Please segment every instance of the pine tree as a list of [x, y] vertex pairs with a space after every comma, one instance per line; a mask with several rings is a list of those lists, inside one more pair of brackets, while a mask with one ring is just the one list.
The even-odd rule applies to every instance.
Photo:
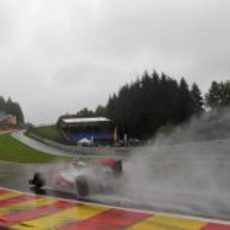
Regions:
[[193, 109], [194, 113], [200, 113], [204, 110], [203, 107], [204, 105], [204, 101], [200, 90], [197, 84], [195, 83], [193, 83], [191, 91], [191, 95], [193, 100]]
[[100, 117], [100, 116], [104, 117], [105, 115], [105, 111], [106, 113], [105, 109], [106, 108], [101, 105], [98, 105], [94, 113], [94, 116]]
[[16, 116], [18, 126], [19, 125], [20, 125], [24, 123], [24, 116], [21, 108], [19, 104], [15, 102], [12, 101], [10, 97], [9, 97], [5, 105], [5, 110], [7, 114], [10, 114]]
[[206, 97], [206, 102], [208, 106], [212, 107], [216, 107], [221, 105], [222, 104], [221, 93], [221, 89], [220, 84], [215, 81], [213, 81], [208, 91], [208, 92], [205, 97]]
[[215, 107], [226, 106], [230, 104], [230, 81], [222, 82], [218, 83], [215, 81], [213, 81], [209, 89], [207, 94], [205, 96], [207, 105], [211, 107]]
[[179, 89], [176, 103], [175, 110], [175, 119], [176, 123], [181, 123], [187, 120], [193, 113], [193, 100], [189, 90], [188, 85], [184, 78], [182, 78], [179, 85]]
[[76, 117], [80, 117], [78, 118], [83, 117], [93, 117], [94, 116], [94, 112], [90, 110], [87, 108], [83, 108], [83, 109], [77, 112], [75, 116]]

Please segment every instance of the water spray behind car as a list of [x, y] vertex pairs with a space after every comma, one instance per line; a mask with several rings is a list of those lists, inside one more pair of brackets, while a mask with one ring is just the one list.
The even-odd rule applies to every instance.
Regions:
[[[208, 215], [216, 215], [222, 217], [230, 214], [230, 210], [222, 207], [230, 207], [229, 197], [230, 183], [229, 177], [230, 173], [230, 112], [227, 108], [223, 110], [207, 113], [199, 117], [194, 117], [187, 123], [175, 129], [169, 133], [160, 133], [144, 147], [136, 149], [124, 165], [125, 180], [116, 191], [117, 196], [126, 198], [132, 202], [140, 204], [147, 207], [151, 206], [159, 210], [164, 210], [185, 212], [199, 214], [203, 214], [208, 211]], [[215, 208], [212, 207], [215, 203]]]

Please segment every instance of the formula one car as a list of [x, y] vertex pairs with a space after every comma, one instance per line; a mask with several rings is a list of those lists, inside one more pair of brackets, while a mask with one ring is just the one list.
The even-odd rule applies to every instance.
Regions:
[[[51, 182], [53, 183], [61, 189], [75, 191], [77, 194], [77, 196], [86, 196], [91, 193], [110, 189], [115, 186], [117, 178], [121, 175], [123, 170], [122, 165], [122, 161], [117, 159], [101, 159], [103, 160], [98, 160], [88, 164], [84, 162], [79, 161], [71, 163], [67, 168], [59, 172], [53, 174], [51, 178]], [[34, 188], [34, 189], [38, 190], [45, 186], [47, 182], [44, 175], [40, 172], [36, 172], [33, 177], [29, 182]]]

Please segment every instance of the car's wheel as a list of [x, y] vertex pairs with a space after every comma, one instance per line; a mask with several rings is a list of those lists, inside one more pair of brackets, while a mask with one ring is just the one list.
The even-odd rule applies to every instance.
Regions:
[[33, 177], [33, 179], [28, 182], [33, 185], [36, 189], [39, 189], [45, 185], [45, 181], [44, 177], [41, 173], [37, 172], [36, 172]]
[[89, 193], [89, 185], [85, 177], [81, 176], [77, 178], [75, 184], [76, 182], [76, 187], [78, 195], [83, 196], [87, 196]]
[[113, 170], [115, 175], [120, 176], [122, 174], [123, 170], [122, 161], [120, 160], [119, 159], [113, 167]]

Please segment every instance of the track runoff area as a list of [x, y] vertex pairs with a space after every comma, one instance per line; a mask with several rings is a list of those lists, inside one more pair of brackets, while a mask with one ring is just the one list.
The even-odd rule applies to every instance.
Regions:
[[205, 220], [197, 218], [192, 218], [180, 216], [175, 216], [164, 214], [147, 212], [128, 209], [121, 209], [109, 206], [99, 205], [50, 197], [21, 192], [4, 188], [0, 188], [0, 229], [51, 229], [70, 230], [74, 229], [81, 230], [119, 230], [123, 229], [136, 230], [184, 230], [230, 230], [230, 223], [224, 222], [226, 223], [210, 220]]

